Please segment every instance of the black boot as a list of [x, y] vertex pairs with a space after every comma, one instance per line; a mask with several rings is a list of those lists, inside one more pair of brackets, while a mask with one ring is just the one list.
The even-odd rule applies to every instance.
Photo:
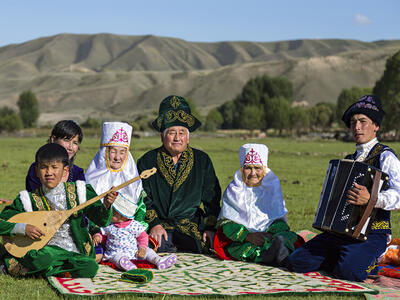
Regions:
[[261, 255], [262, 263], [263, 263], [274, 266], [281, 266], [289, 254], [287, 247], [286, 249], [284, 238], [281, 236], [276, 236], [272, 241], [272, 243], [270, 247], [262, 252], [261, 251]]

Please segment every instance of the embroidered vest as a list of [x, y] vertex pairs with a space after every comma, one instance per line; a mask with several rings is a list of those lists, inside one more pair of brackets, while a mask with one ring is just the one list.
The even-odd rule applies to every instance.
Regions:
[[[378, 208], [376, 213], [375, 218], [371, 226], [371, 230], [379, 230], [379, 232], [383, 232], [391, 235], [390, 211], [385, 210]], [[396, 153], [388, 146], [378, 143], [370, 150], [370, 151], [364, 161], [364, 162], [377, 168], [381, 169], [380, 162], [380, 154], [385, 151], [389, 151], [396, 155]], [[353, 153], [355, 154], [348, 155], [344, 158], [355, 160], [357, 152]]]

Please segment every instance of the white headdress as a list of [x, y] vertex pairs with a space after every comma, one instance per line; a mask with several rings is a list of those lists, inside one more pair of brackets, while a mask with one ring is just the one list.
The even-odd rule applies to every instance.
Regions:
[[223, 195], [222, 202], [222, 206], [218, 220], [227, 219], [244, 226], [251, 232], [257, 232], [266, 231], [269, 226], [277, 219], [285, 219], [287, 212], [284, 201], [279, 179], [267, 166], [268, 158], [268, 147], [262, 144], [245, 144], [239, 150], [239, 158], [242, 167], [248, 164], [257, 165], [263, 165], [265, 169], [265, 174], [260, 185], [256, 187], [249, 187], [242, 179], [242, 173], [241, 169], [237, 170], [232, 181], [228, 186]]
[[[120, 146], [125, 147], [129, 150], [131, 138], [132, 128], [129, 124], [120, 122], [104, 122], [102, 129], [102, 135], [100, 149], [89, 166], [85, 174], [86, 182], [92, 185], [98, 195], [109, 190], [111, 187], [119, 185], [139, 175], [134, 159], [129, 151], [120, 169], [116, 170], [110, 168], [109, 162], [108, 151], [108, 146]], [[116, 210], [123, 215], [129, 218], [133, 218], [137, 207], [136, 204], [143, 189], [141, 179], [120, 190], [118, 196], [113, 205]]]
[[239, 155], [240, 163], [242, 167], [245, 165], [261, 165], [265, 167], [267, 167], [268, 157], [268, 148], [266, 145], [262, 144], [245, 144], [239, 148]]

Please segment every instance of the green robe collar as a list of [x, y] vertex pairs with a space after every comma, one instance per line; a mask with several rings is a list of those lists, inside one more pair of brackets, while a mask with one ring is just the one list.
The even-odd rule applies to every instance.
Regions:
[[183, 151], [179, 159], [179, 165], [176, 171], [172, 157], [163, 146], [157, 149], [157, 162], [158, 168], [165, 179], [172, 188], [173, 186], [173, 192], [176, 192], [179, 188], [186, 180], [192, 169], [194, 164], [194, 154], [192, 148], [188, 146], [185, 151]]
[[[32, 192], [32, 197], [36, 206], [39, 211], [47, 210], [48, 211], [52, 210], [49, 200], [45, 197], [42, 187], [41, 187]], [[76, 185], [73, 183], [69, 182], [65, 182], [64, 185], [66, 196], [67, 205], [68, 209], [70, 209], [76, 206], [77, 206]]]

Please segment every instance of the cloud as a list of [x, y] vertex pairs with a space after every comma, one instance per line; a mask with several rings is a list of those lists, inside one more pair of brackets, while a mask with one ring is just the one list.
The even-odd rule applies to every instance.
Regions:
[[354, 21], [356, 25], [363, 26], [368, 25], [372, 23], [370, 19], [364, 15], [360, 14], [356, 14], [354, 18]]

